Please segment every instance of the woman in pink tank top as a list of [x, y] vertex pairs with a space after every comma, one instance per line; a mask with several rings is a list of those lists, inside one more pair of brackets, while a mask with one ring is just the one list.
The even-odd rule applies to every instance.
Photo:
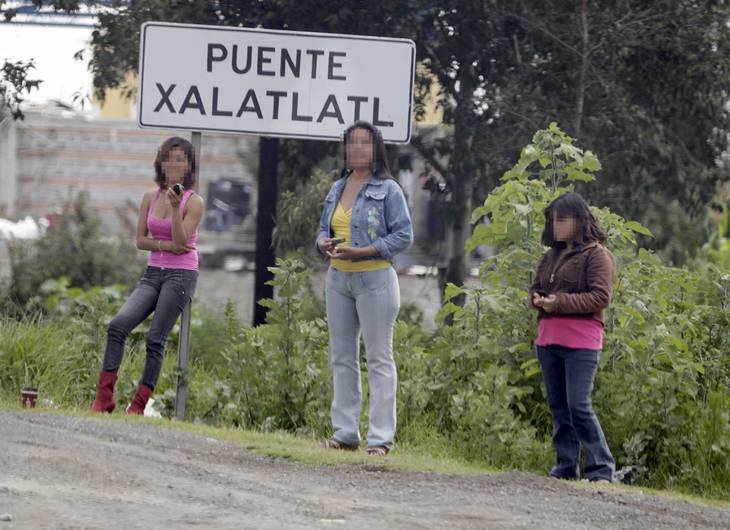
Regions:
[[149, 316], [153, 315], [146, 343], [146, 362], [137, 392], [125, 412], [129, 414], [142, 414], [159, 378], [166, 340], [182, 310], [192, 299], [198, 277], [198, 257], [196, 249], [197, 228], [204, 211], [203, 199], [194, 192], [196, 159], [192, 144], [183, 138], [173, 137], [163, 142], [154, 161], [156, 189], [148, 192], [143, 197], [139, 211], [136, 241], [138, 249], [150, 252], [147, 269], [137, 286], [108, 327], [106, 351], [97, 389], [96, 398], [90, 408], [96, 412], [112, 412], [116, 406], [113, 394], [126, 339], [129, 333]]

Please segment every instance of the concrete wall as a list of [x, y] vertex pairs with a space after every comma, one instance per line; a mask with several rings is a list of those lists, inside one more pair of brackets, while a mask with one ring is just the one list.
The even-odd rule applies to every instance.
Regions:
[[[189, 132], [140, 129], [134, 121], [125, 120], [91, 119], [75, 113], [28, 111], [25, 120], [0, 130], [0, 150], [4, 149], [0, 165], [5, 176], [0, 191], [0, 208], [6, 204], [6, 217], [17, 218], [28, 215], [39, 217], [60, 212], [62, 205], [82, 190], [88, 193], [91, 205], [99, 214], [108, 233], [133, 236], [139, 204], [144, 192], [155, 187], [153, 163], [159, 146], [166, 138], [177, 134], [189, 138]], [[393, 167], [394, 176], [400, 179], [409, 196], [416, 243], [404, 259], [404, 265], [444, 266], [448, 243], [434, 240], [428, 232], [430, 193], [422, 189], [423, 176], [432, 172], [422, 158], [409, 145], [399, 148], [400, 156], [410, 155], [410, 179], [397, 167]], [[200, 194], [206, 196], [207, 183], [222, 177], [236, 177], [251, 183], [253, 207], [256, 203], [257, 181], [248, 168], [255, 166], [258, 156], [258, 138], [251, 136], [207, 133], [203, 135]], [[428, 128], [420, 132], [437, 137], [442, 131], [438, 128]], [[312, 234], [316, 229], [316, 218], [312, 223]]]
[[[134, 224], [139, 203], [145, 190], [155, 188], [153, 163], [159, 146], [166, 138], [177, 135], [190, 139], [190, 132], [142, 130], [133, 122], [126, 120], [86, 120], [76, 115], [69, 117], [28, 113], [24, 122], [17, 124], [17, 189], [15, 195], [16, 215], [41, 216], [57, 212], [63, 203], [80, 190], [88, 192], [92, 206], [98, 211], [106, 228], [114, 232], [128, 232], [130, 220]], [[225, 176], [241, 178], [253, 183], [254, 179], [241, 161], [239, 153], [255, 152], [257, 143], [253, 137], [215, 134], [203, 134], [200, 188], [201, 194], [205, 194], [206, 182]], [[127, 222], [119, 221], [122, 215]]]
[[7, 116], [0, 119], [0, 217], [9, 218], [15, 216], [15, 201], [17, 190], [17, 161], [16, 154], [17, 144], [16, 127], [14, 122], [11, 117]]

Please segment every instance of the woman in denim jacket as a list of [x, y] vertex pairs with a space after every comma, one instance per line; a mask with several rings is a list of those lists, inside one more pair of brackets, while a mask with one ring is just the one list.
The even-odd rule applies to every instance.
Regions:
[[393, 326], [400, 307], [399, 283], [391, 261], [396, 254], [405, 250], [411, 245], [413, 238], [411, 221], [404, 195], [399, 185], [390, 174], [383, 140], [379, 131], [368, 122], [358, 121], [344, 132], [344, 162], [343, 177], [334, 183], [325, 200], [316, 245], [318, 251], [331, 259], [326, 282], [326, 302], [329, 333], [329, 362], [333, 375], [334, 394], [331, 410], [334, 435], [324, 442], [324, 447], [334, 449], [356, 449], [360, 443], [359, 429], [361, 398], [359, 351], [360, 327], [364, 338], [370, 393], [369, 429], [367, 439], [367, 454], [384, 456], [392, 447], [396, 424], [396, 393], [397, 375], [392, 348]]

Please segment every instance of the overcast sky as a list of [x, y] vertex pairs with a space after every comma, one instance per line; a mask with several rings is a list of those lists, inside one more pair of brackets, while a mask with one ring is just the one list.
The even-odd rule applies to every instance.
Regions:
[[[20, 24], [16, 23], [0, 23], [0, 60], [7, 59], [11, 61], [35, 59], [36, 69], [31, 71], [30, 78], [43, 80], [38, 90], [34, 90], [30, 95], [24, 95], [27, 102], [42, 104], [55, 99], [71, 105], [76, 93], [91, 97], [92, 89], [92, 77], [87, 67], [90, 54], [89, 45], [93, 28], [88, 25], [80, 25], [62, 24], [70, 19], [60, 16], [54, 16], [53, 20], [57, 25]], [[86, 50], [83, 61], [74, 60], [74, 54], [82, 49]], [[87, 101], [85, 112], [96, 112]], [[19, 15], [17, 20], [23, 20], [23, 16]], [[85, 17], [83, 22], [93, 20]], [[80, 109], [79, 104], [73, 105]]]

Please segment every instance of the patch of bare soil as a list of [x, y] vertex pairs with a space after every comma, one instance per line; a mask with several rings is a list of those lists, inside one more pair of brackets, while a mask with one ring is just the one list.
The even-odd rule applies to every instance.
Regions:
[[523, 473], [471, 476], [460, 476], [386, 470], [363, 466], [317, 467], [254, 455], [239, 446], [155, 425], [80, 418], [39, 413], [0, 411], [0, 517], [7, 513], [13, 520], [0, 522], [0, 530], [21, 529], [288, 529], [337, 528], [348, 529], [513, 529], [522, 528], [559, 529], [597, 528], [656, 529], [730, 528], [730, 509], [715, 508], [619, 489], [610, 485], [579, 489], [555, 480]]

